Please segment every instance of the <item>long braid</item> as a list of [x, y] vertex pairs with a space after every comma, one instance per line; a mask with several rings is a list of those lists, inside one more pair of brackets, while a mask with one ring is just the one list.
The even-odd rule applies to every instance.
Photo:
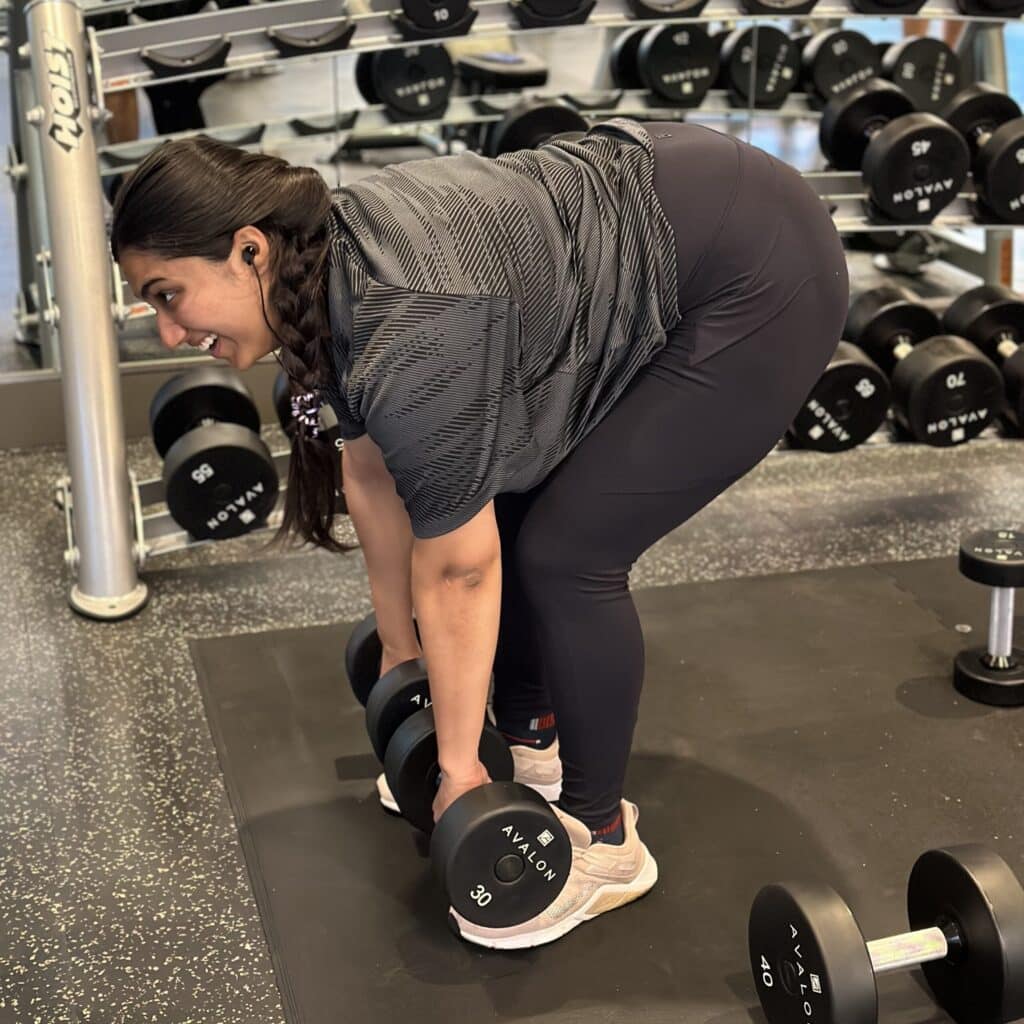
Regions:
[[[280, 334], [283, 343], [277, 351], [277, 358], [291, 381], [291, 393], [307, 406], [314, 395], [313, 406], [318, 406], [323, 388], [327, 385], [333, 372], [328, 337], [322, 334], [326, 267], [329, 245], [328, 231], [325, 226], [312, 235], [296, 235], [280, 241], [273, 301], [281, 318]], [[327, 549], [342, 552], [352, 549], [335, 541], [332, 532], [333, 519], [340, 509], [337, 493], [340, 489], [340, 455], [323, 435], [315, 436], [298, 422], [293, 436], [288, 485], [289, 493], [295, 488], [297, 501], [286, 506], [285, 516], [275, 541], [282, 541], [290, 534], [294, 522], [305, 523], [312, 533], [305, 538]], [[329, 485], [314, 493], [308, 486], [309, 480], [320, 480]]]

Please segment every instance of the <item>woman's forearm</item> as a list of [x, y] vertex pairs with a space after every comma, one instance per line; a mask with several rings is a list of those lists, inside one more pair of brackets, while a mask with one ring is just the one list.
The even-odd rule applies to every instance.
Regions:
[[364, 478], [354, 476], [350, 471], [344, 477], [344, 494], [348, 510], [357, 534], [366, 563], [379, 636], [386, 649], [400, 655], [417, 656], [418, 646], [413, 620], [413, 606], [411, 584], [411, 557], [413, 537], [408, 513], [396, 490], [393, 478], [385, 474]]
[[477, 764], [480, 737], [485, 718], [486, 702], [497, 642], [501, 600], [501, 558], [468, 577], [442, 577], [434, 570], [418, 566], [414, 555], [412, 577], [413, 601], [428, 673], [437, 735], [440, 767], [447, 775], [457, 778], [468, 774]]

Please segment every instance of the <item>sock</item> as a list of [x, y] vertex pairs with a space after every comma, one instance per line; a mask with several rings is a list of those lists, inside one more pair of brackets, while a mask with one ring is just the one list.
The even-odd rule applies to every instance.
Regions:
[[608, 823], [596, 829], [591, 829], [592, 842], [613, 845], [622, 845], [624, 841], [624, 826], [621, 812], [617, 812], [614, 818]]
[[[624, 841], [624, 826], [621, 811], [619, 811], [606, 823], [596, 828], [591, 828], [588, 824], [593, 843], [604, 843], [610, 845], [622, 845]], [[557, 806], [571, 815], [574, 812], [567, 810], [559, 800]]]
[[546, 749], [551, 745], [557, 734], [554, 713], [547, 713], [541, 716], [529, 719], [515, 720], [496, 717], [497, 728], [510, 744], [528, 746], [538, 749]]

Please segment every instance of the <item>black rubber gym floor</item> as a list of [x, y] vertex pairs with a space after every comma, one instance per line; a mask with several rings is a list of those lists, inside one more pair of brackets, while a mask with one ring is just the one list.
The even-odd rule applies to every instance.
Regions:
[[[991, 845], [1024, 879], [1024, 825], [1019, 770], [1024, 744], [1024, 712], [969, 703], [951, 688], [952, 659], [960, 647], [985, 643], [989, 591], [960, 577], [953, 558], [642, 589], [634, 593], [646, 636], [647, 676], [625, 795], [640, 807], [639, 832], [660, 864], [660, 882], [645, 899], [587, 923], [553, 945], [514, 953], [481, 950], [457, 940], [446, 927], [446, 902], [433, 879], [425, 846], [409, 825], [379, 808], [373, 782], [379, 770], [341, 666], [351, 623], [192, 641], [192, 652], [289, 1022], [386, 1021], [762, 1021], [746, 955], [746, 922], [751, 899], [764, 882], [806, 877], [824, 880], [845, 895], [868, 939], [907, 930], [904, 895], [909, 868], [924, 849], [970, 841]], [[946, 1019], [932, 1004], [918, 973], [886, 975], [879, 980], [882, 1020], [917, 1022]]]

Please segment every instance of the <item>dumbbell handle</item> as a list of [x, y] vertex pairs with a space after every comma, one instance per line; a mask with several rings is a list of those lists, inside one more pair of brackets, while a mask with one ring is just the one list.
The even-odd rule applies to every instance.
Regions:
[[865, 943], [876, 975], [914, 967], [921, 964], [946, 958], [952, 949], [958, 949], [961, 944], [959, 933], [951, 923], [946, 931], [938, 927], [905, 933]]
[[994, 587], [991, 594], [988, 651], [988, 657], [994, 663], [1000, 659], [1008, 660], [1012, 657], [1015, 593], [1013, 588]]

